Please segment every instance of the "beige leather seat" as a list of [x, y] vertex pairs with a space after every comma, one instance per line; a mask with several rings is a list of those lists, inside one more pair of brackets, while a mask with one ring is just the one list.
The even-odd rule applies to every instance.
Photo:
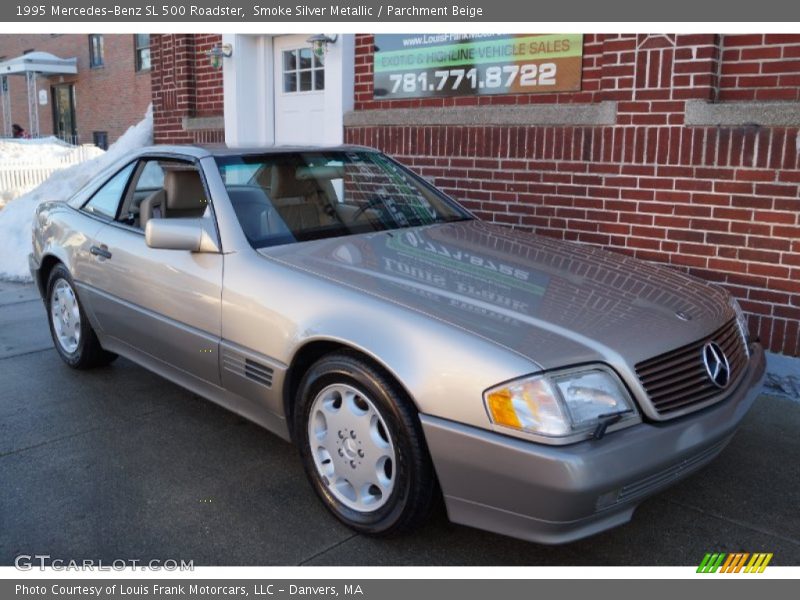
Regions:
[[145, 229], [148, 219], [155, 218], [201, 217], [207, 206], [207, 200], [206, 195], [199, 172], [193, 169], [170, 169], [165, 171], [163, 189], [156, 191], [142, 201], [139, 208], [140, 228]]
[[269, 192], [272, 203], [275, 209], [289, 228], [294, 231], [318, 227], [337, 223], [338, 219], [333, 214], [333, 210], [329, 202], [330, 192], [321, 190], [315, 178], [298, 179], [296, 175], [297, 167], [293, 165], [273, 165], [271, 169], [271, 181]]
[[162, 208], [165, 204], [166, 194], [165, 190], [161, 189], [154, 192], [142, 200], [139, 206], [139, 227], [144, 230], [148, 221], [152, 218], [159, 218], [163, 217]]

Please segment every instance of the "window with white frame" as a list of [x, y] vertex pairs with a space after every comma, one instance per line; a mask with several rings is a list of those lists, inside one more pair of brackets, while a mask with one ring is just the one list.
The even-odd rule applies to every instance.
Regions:
[[323, 58], [318, 56], [309, 48], [300, 48], [296, 49], [283, 51], [283, 93], [311, 92], [324, 90], [324, 67]]

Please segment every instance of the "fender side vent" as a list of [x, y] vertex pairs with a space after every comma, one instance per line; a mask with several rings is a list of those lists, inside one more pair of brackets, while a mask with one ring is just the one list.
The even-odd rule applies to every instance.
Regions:
[[246, 377], [267, 387], [271, 387], [272, 383], [273, 370], [268, 367], [250, 359], [245, 359], [244, 368], [244, 373]]
[[237, 376], [251, 380], [251, 381], [267, 388], [271, 388], [272, 384], [274, 370], [270, 367], [264, 364], [246, 357], [239, 353], [226, 348], [223, 352], [223, 369]]

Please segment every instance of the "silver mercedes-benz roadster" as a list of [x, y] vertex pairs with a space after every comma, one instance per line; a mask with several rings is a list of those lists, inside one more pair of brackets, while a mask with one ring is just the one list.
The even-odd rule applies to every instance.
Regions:
[[30, 268], [44, 300], [56, 349], [65, 363], [80, 369], [110, 364], [119, 354], [297, 444], [311, 485], [328, 509], [351, 528], [367, 534], [393, 534], [419, 524], [441, 497], [452, 521], [537, 542], [564, 543], [625, 523], [641, 500], [708, 463], [725, 447], [754, 401], [766, 366], [763, 349], [749, 337], [741, 309], [724, 290], [678, 272], [598, 249], [550, 239], [483, 222], [410, 170], [375, 150], [353, 146], [238, 150], [164, 146], [143, 149], [122, 160], [73, 197], [41, 204], [35, 217]]

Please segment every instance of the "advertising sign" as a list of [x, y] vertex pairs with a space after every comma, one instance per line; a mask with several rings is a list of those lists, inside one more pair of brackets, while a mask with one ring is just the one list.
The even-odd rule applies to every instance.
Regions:
[[375, 99], [418, 98], [444, 96], [487, 95], [573, 91], [580, 89], [581, 77], [583, 36], [579, 34], [407, 34], [376, 34], [374, 58], [374, 95]]

